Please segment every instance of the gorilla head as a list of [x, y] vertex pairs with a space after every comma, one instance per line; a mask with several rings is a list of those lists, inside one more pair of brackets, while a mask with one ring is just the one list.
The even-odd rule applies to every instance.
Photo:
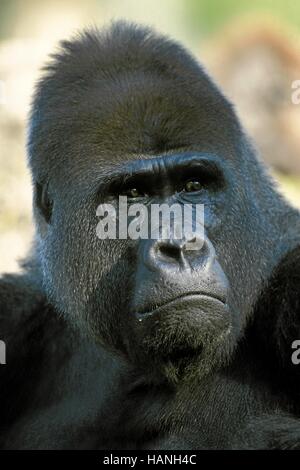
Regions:
[[[273, 189], [271, 181], [256, 158], [231, 106], [202, 68], [181, 46], [147, 29], [117, 22], [105, 32], [89, 31], [72, 41], [62, 43], [62, 51], [54, 56], [36, 90], [31, 113], [28, 149], [35, 193], [34, 199], [39, 261], [48, 298], [69, 321], [90, 337], [119, 353], [136, 366], [150, 373], [162, 373], [174, 380], [182, 370], [196, 372], [201, 375], [227, 362], [244, 331], [262, 284], [278, 261], [293, 244], [285, 239], [284, 251], [280, 242], [280, 228], [286, 214], [286, 205]], [[198, 250], [187, 250], [189, 239], [184, 233], [181, 239], [99, 239], [96, 235], [97, 218], [96, 211], [99, 204], [108, 203], [117, 208], [120, 195], [127, 195], [129, 205], [139, 202], [149, 207], [156, 203], [204, 204], [205, 233], [195, 235], [200, 241]], [[294, 212], [289, 210], [292, 225]]]

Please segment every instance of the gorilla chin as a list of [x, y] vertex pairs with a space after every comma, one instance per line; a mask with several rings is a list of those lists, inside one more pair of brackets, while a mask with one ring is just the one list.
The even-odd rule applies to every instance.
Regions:
[[173, 299], [146, 311], [135, 312], [134, 338], [139, 338], [139, 343], [134, 349], [140, 352], [134, 359], [143, 366], [147, 365], [151, 369], [158, 369], [172, 381], [188, 376], [196, 371], [198, 377], [208, 372], [219, 363], [224, 361], [224, 355], [220, 359], [218, 351], [222, 344], [222, 352], [227, 351], [223, 344], [230, 341], [230, 334], [232, 330], [232, 317], [226, 299], [206, 294], [196, 293], [190, 293]]

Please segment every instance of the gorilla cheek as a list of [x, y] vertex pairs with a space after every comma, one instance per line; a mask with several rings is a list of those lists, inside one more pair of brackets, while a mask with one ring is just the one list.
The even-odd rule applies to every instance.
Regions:
[[129, 306], [131, 301], [133, 286], [132, 277], [126, 260], [122, 258], [112, 264], [111, 269], [101, 275], [90, 297], [87, 307], [89, 314], [88, 318], [89, 326], [93, 333], [93, 336], [107, 347], [112, 349], [119, 353], [127, 354], [126, 346], [127, 338], [133, 334], [130, 328]]

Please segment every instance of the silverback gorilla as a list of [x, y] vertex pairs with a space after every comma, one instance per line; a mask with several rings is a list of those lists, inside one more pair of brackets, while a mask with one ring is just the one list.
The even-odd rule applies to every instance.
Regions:
[[[0, 442], [3, 449], [300, 449], [300, 367], [292, 363], [292, 343], [300, 337], [300, 215], [281, 198], [244, 132], [231, 105], [201, 67], [180, 45], [144, 27], [118, 22], [102, 32], [89, 30], [71, 41], [63, 42], [59, 51], [45, 69], [34, 96], [29, 126], [28, 155], [34, 192], [35, 244], [20, 274], [2, 276], [0, 283], [0, 335], [7, 348], [6, 365], [0, 366], [1, 381], [0, 394], [1, 412]], [[188, 237], [159, 239], [100, 239], [96, 236], [97, 206], [107, 203], [117, 207], [120, 195], [127, 196], [129, 206], [139, 201], [149, 207], [152, 203], [204, 204], [205, 225], [199, 245], [198, 250], [187, 250]]]

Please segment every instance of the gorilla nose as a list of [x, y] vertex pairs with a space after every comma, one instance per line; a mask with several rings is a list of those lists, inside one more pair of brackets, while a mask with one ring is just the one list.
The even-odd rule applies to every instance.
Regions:
[[167, 261], [172, 262], [180, 262], [182, 254], [182, 248], [181, 244], [168, 241], [161, 240], [161, 241], [157, 243], [156, 248], [158, 256], [159, 256]]
[[148, 246], [144, 247], [144, 262], [150, 270], [174, 269], [203, 267], [215, 259], [215, 251], [210, 241], [205, 237], [200, 237], [194, 234], [180, 239], [161, 239], [149, 241], [150, 242]]

